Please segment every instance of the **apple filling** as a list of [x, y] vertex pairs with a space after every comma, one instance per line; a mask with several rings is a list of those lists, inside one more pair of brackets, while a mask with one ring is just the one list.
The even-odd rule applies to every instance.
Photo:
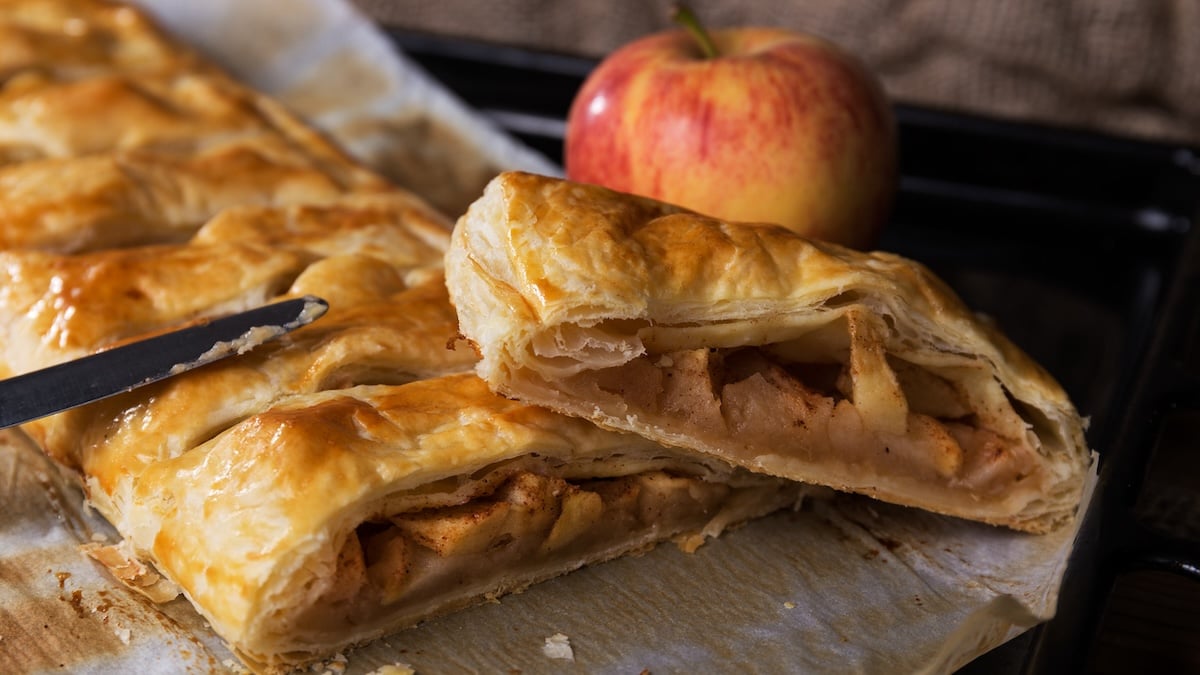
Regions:
[[[1022, 502], [1020, 493], [1038, 489], [1047, 478], [1038, 463], [1037, 448], [1053, 434], [1040, 434], [1048, 423], [1013, 399], [981, 365], [953, 355], [921, 364], [887, 354], [874, 335], [870, 317], [850, 309], [840, 318], [798, 338], [755, 347], [689, 348], [684, 344], [638, 356], [617, 365], [593, 367], [562, 376], [552, 386], [573, 399], [587, 401], [614, 419], [634, 419], [654, 430], [664, 442], [706, 449], [747, 468], [938, 510], [935, 505], [950, 500], [968, 510], [981, 501], [1011, 501], [1014, 512]], [[667, 328], [643, 333], [647, 346], [670, 346]], [[901, 497], [926, 493], [928, 500]]]
[[344, 539], [331, 572], [313, 581], [312, 603], [294, 615], [286, 640], [318, 640], [337, 625], [378, 626], [381, 633], [435, 613], [449, 611], [483, 598], [521, 589], [543, 579], [681, 535], [718, 534], [725, 527], [799, 502], [800, 486], [735, 470], [729, 482], [716, 482], [671, 468], [652, 468], [627, 476], [567, 478], [527, 466], [494, 472], [479, 483], [482, 490], [463, 503], [398, 512], [360, 524]]
[[828, 364], [780, 364], [759, 348], [724, 351], [701, 349], [664, 354], [656, 360], [641, 357], [623, 366], [577, 375], [575, 380], [591, 380], [598, 389], [622, 398], [632, 413], [669, 426], [681, 426], [713, 436], [736, 438], [747, 447], [787, 448], [790, 453], [813, 461], [826, 445], [837, 448], [842, 462], [879, 461], [893, 455], [898, 469], [924, 476], [937, 475], [968, 487], [1000, 489], [1004, 483], [1023, 480], [1032, 466], [1024, 446], [1013, 448], [996, 431], [978, 426], [974, 415], [947, 381], [912, 366], [897, 366], [901, 389], [912, 393], [903, 431], [875, 430], [852, 401], [847, 367]]

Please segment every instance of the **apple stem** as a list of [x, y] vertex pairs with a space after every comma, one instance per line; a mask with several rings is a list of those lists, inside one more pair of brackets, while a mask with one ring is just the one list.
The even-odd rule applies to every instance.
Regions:
[[716, 58], [719, 54], [717, 48], [710, 35], [705, 29], [694, 12], [685, 3], [676, 3], [673, 8], [672, 19], [686, 29], [694, 38], [698, 44], [704, 57], [708, 59]]

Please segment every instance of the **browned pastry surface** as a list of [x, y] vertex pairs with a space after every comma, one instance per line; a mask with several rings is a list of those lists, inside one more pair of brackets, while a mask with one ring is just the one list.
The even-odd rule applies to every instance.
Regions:
[[273, 101], [238, 84], [188, 50], [172, 43], [135, 9], [98, 0], [43, 1], [0, 4], [0, 32], [13, 38], [0, 41], [0, 192], [0, 249], [24, 248], [73, 252], [152, 242], [179, 242], [223, 208], [246, 204], [273, 205], [328, 202], [346, 194], [391, 190], [390, 186]]
[[194, 53], [169, 39], [141, 12], [126, 5], [98, 0], [4, 0], [0, 5], [0, 80], [28, 70], [53, 73], [63, 77], [80, 78], [106, 72], [157, 72], [182, 69], [199, 70], [210, 69]]
[[477, 358], [470, 348], [453, 349], [459, 327], [440, 269], [449, 232], [444, 219], [408, 194], [362, 196], [325, 206], [243, 207], [225, 211], [184, 244], [140, 246], [75, 255], [15, 250], [0, 255], [6, 274], [0, 309], [10, 327], [3, 362], [14, 371], [50, 364], [202, 316], [252, 306], [279, 297], [320, 294], [331, 306], [323, 319], [255, 350], [141, 389], [27, 424], [24, 429], [55, 461], [81, 474], [89, 500], [126, 538], [118, 547], [91, 546], [91, 553], [127, 584], [160, 601], [182, 591], [249, 664], [269, 670], [285, 669], [453, 609], [682, 534], [717, 535], [727, 526], [796, 503], [802, 488], [720, 462], [495, 396], [470, 370]]
[[137, 149], [162, 149], [184, 154], [233, 137], [263, 134], [271, 130], [270, 122], [257, 109], [255, 99], [220, 76], [186, 71], [146, 74], [111, 73], [87, 78], [60, 78], [34, 69], [6, 82], [0, 94], [0, 155], [6, 163], [46, 158], [61, 158]]

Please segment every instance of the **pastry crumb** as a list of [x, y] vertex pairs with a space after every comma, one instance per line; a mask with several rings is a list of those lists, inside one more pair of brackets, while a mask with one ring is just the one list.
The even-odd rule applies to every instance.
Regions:
[[783, 603], [783, 606], [787, 609], [794, 609], [797, 605], [793, 602], [789, 601]]
[[542, 648], [543, 652], [548, 658], [555, 659], [574, 661], [574, 657], [573, 650], [570, 644], [568, 636], [561, 633], [557, 633], [549, 637], [545, 638], [545, 643]]
[[701, 533], [694, 533], [680, 536], [675, 538], [674, 542], [681, 551], [688, 554], [692, 554], [702, 546], [706, 541], [706, 536]]
[[337, 653], [331, 657], [328, 661], [323, 664], [324, 672], [325, 675], [343, 675], [346, 671], [348, 662], [348, 658], [341, 653]]
[[368, 675], [415, 675], [416, 671], [409, 665], [401, 662], [395, 662], [397, 663], [382, 666], [375, 670], [371, 671]]
[[104, 533], [100, 532], [96, 532], [91, 535], [90, 540], [94, 542], [104, 543], [109, 541], [108, 536]]

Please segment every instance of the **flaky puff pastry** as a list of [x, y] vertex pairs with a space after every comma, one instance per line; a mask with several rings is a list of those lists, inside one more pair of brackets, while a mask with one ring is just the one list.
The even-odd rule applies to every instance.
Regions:
[[149, 242], [177, 242], [187, 239], [196, 229], [225, 208], [244, 205], [276, 206], [332, 202], [347, 194], [385, 192], [391, 187], [376, 175], [343, 158], [314, 133], [299, 127], [293, 135], [272, 130], [257, 134], [219, 135], [205, 143], [193, 142], [186, 153], [168, 145], [70, 157], [56, 157], [29, 160], [0, 167], [0, 249], [34, 249], [68, 253], [134, 245]]
[[169, 156], [189, 155], [217, 144], [259, 136], [273, 136], [310, 155], [314, 165], [326, 167], [339, 181], [348, 184], [368, 179], [341, 150], [301, 123], [277, 102], [245, 87], [221, 73], [203, 69], [140, 73], [116, 72], [69, 78], [36, 68], [9, 79], [0, 90], [0, 158], [6, 163], [39, 159], [58, 159], [138, 150], [159, 152]]
[[256, 670], [285, 671], [419, 621], [683, 534], [690, 547], [734, 524], [797, 503], [804, 491], [795, 484], [747, 472], [713, 457], [699, 456], [500, 397], [470, 371], [478, 357], [466, 346], [453, 350], [459, 328], [441, 270], [450, 224], [410, 194], [346, 198], [333, 205], [230, 209], [206, 225], [187, 244], [146, 246], [71, 255], [29, 251], [0, 253], [4, 292], [0, 299], [5, 336], [1, 361], [13, 373], [48, 365], [192, 320], [286, 297], [320, 295], [331, 307], [321, 320], [253, 350], [145, 387], [30, 423], [22, 429], [59, 463], [79, 475], [88, 498], [125, 538], [115, 546], [89, 545], [87, 550], [127, 585], [160, 602], [184, 593], [215, 630]]
[[[222, 212], [185, 244], [142, 246], [70, 255], [31, 251], [0, 251], [0, 375], [7, 377], [43, 368], [175, 327], [290, 297], [319, 295], [332, 305], [322, 321], [248, 353], [138, 391], [29, 423], [22, 428], [57, 462], [84, 475], [94, 502], [106, 505], [149, 465], [181, 451], [286, 396], [363, 383], [398, 382], [467, 370], [475, 359], [469, 350], [448, 350], [458, 326], [445, 294], [440, 265], [449, 237], [449, 221], [410, 193], [349, 197], [331, 206], [242, 207]], [[115, 517], [120, 510], [101, 508], [106, 516]]]
[[495, 396], [473, 373], [389, 386], [360, 386], [284, 398], [202, 443], [146, 468], [122, 499], [120, 526], [136, 549], [169, 575], [248, 663], [270, 670], [287, 668], [434, 616], [686, 532], [719, 533], [726, 524], [765, 513], [797, 500], [794, 486], [738, 471], [721, 461], [673, 451], [634, 435], [605, 431], [591, 424]]
[[126, 340], [199, 319], [253, 308], [283, 295], [313, 293], [335, 303], [335, 313], [359, 303], [384, 298], [439, 268], [450, 230], [446, 219], [415, 196], [398, 190], [393, 193], [347, 197], [334, 204], [276, 208], [244, 207], [227, 210], [204, 226], [187, 243], [138, 246], [70, 255], [35, 251], [4, 251], [0, 257], [0, 376], [15, 375], [76, 358]]
[[0, 248], [76, 252], [155, 242], [181, 242], [221, 209], [241, 205], [278, 205], [330, 202], [348, 194], [388, 191], [392, 187], [274, 101], [242, 85], [161, 34], [137, 8], [96, 0], [35, 0], [31, 2], [0, 2], [0, 39], [0, 67]]
[[148, 73], [187, 69], [193, 70], [210, 68], [190, 50], [182, 47], [167, 37], [138, 9], [127, 4], [100, 0], [0, 0], [0, 80], [34, 69], [64, 77], [83, 77], [109, 72]]
[[774, 226], [720, 222], [676, 207], [599, 188], [529, 174], [507, 173], [497, 177], [458, 223], [447, 258], [447, 283], [464, 333], [483, 355], [477, 371], [498, 393], [720, 458], [760, 472], [1031, 532], [1046, 532], [1068, 521], [1078, 508], [1089, 458], [1080, 417], [1056, 381], [989, 324], [976, 317], [932, 272], [912, 261], [883, 252], [863, 253], [809, 240]]

